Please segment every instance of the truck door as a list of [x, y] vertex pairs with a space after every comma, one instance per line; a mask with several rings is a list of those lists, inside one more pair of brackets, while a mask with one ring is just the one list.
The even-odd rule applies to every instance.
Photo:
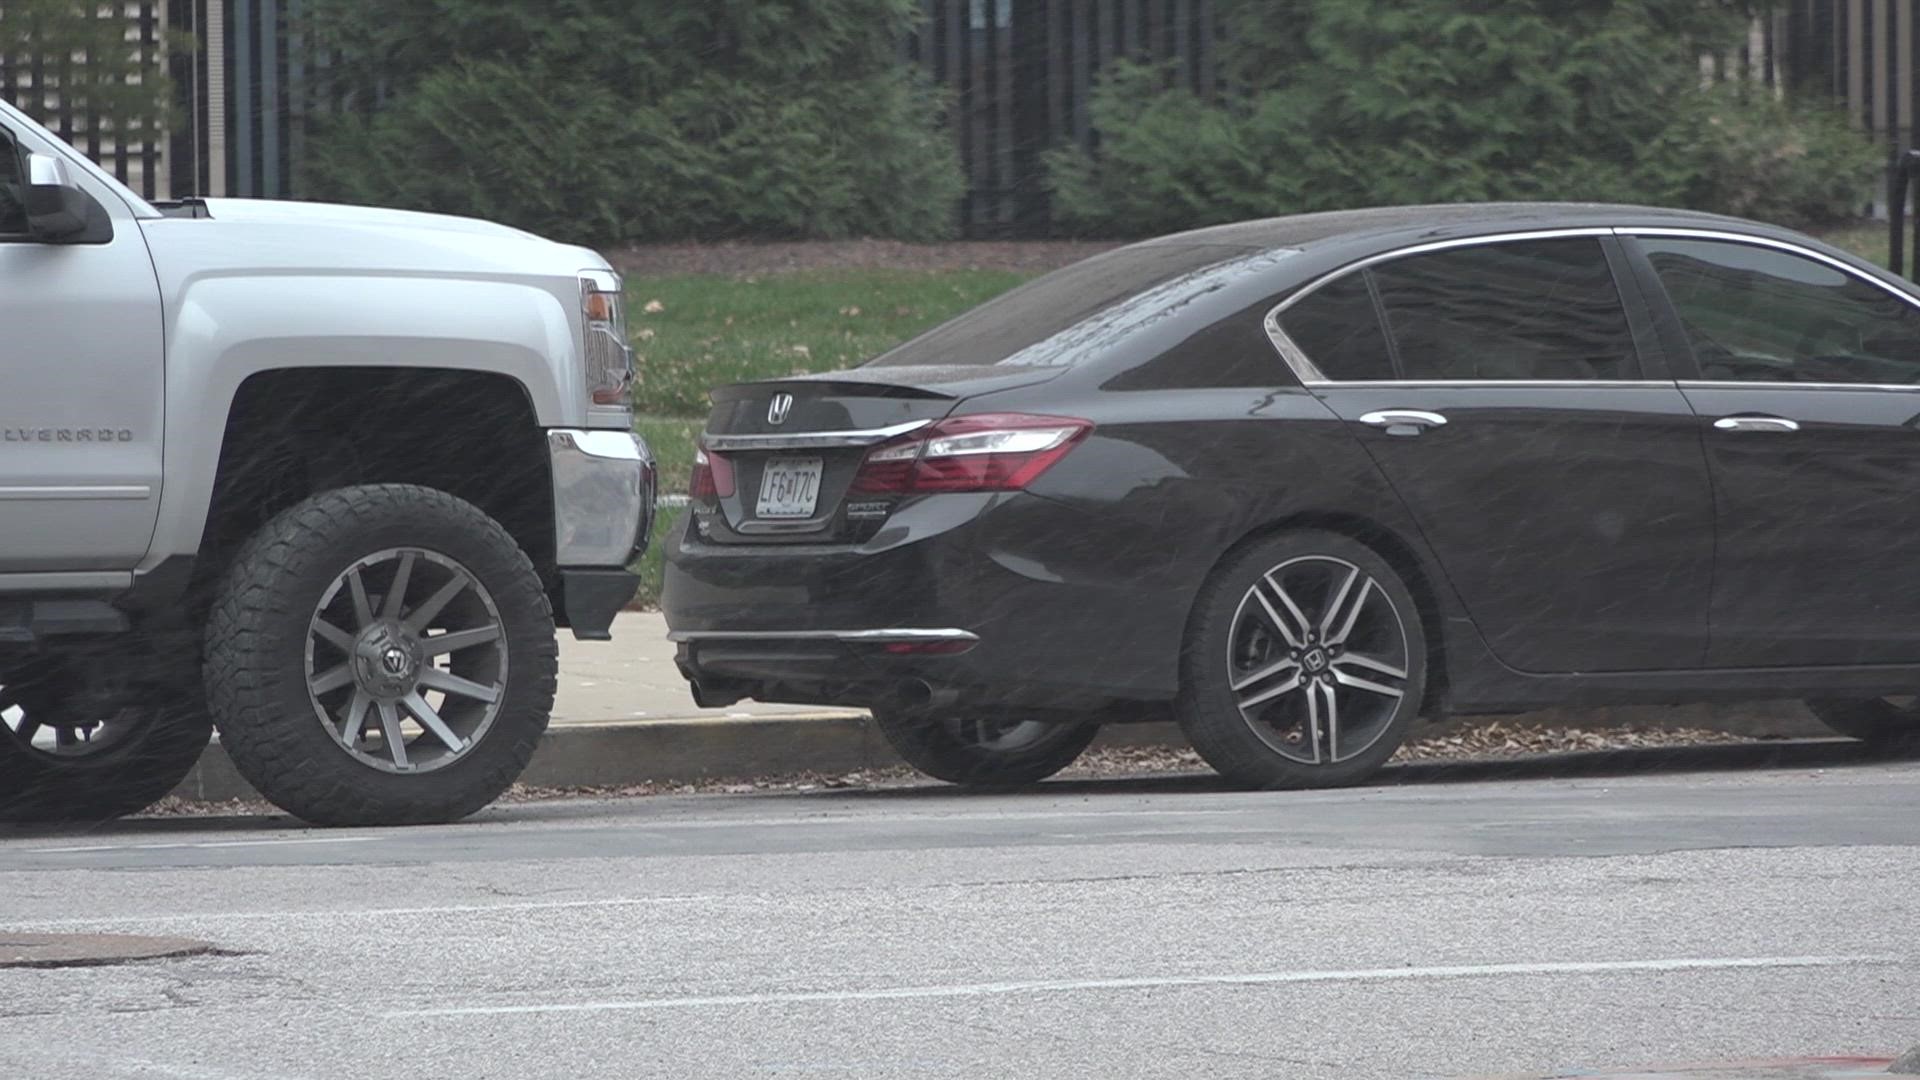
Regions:
[[131, 569], [147, 551], [155, 526], [160, 495], [163, 434], [164, 326], [158, 284], [142, 232], [126, 202], [87, 171], [68, 163], [68, 177], [105, 211], [103, 220], [74, 242], [39, 242], [29, 233], [23, 197], [31, 153], [57, 154], [41, 135], [0, 115], [0, 592], [12, 575]]

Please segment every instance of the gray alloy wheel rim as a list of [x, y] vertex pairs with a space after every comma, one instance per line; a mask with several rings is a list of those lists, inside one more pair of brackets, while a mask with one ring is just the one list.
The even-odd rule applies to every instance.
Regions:
[[491, 728], [504, 702], [509, 660], [504, 626], [493, 598], [477, 577], [455, 560], [419, 547], [385, 549], [360, 559], [334, 578], [310, 620], [305, 646], [305, 681], [313, 712], [334, 743], [361, 763], [387, 773], [416, 774], [444, 767], [470, 754]]
[[16, 744], [32, 754], [62, 761], [74, 761], [108, 753], [119, 746], [147, 717], [138, 709], [121, 707], [101, 719], [75, 722], [69, 716], [75, 691], [72, 682], [57, 671], [23, 678], [14, 671], [0, 671], [0, 723]]
[[1287, 759], [1308, 766], [1331, 766], [1364, 754], [1385, 735], [1403, 704], [1411, 661], [1405, 624], [1394, 601], [1372, 576], [1350, 562], [1330, 556], [1304, 556], [1281, 563], [1264, 573], [1242, 598], [1231, 620], [1226, 683], [1244, 723], [1268, 746]]

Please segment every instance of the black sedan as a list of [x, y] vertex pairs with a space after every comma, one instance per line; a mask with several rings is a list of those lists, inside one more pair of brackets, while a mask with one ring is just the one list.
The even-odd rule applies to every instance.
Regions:
[[1860, 739], [1895, 740], [1920, 732], [1910, 696], [1920, 690], [1920, 293], [1900, 279], [1799, 233], [1717, 216], [1632, 207], [1523, 204], [1402, 208], [1291, 217], [1201, 230], [1120, 248], [1037, 279], [852, 370], [716, 389], [685, 524], [669, 542], [663, 607], [698, 702], [769, 701], [872, 707], [891, 744], [916, 768], [951, 781], [1008, 784], [1050, 776], [1086, 747], [1098, 724], [1175, 715], [1205, 760], [1237, 782], [1312, 787], [1361, 780], [1388, 759], [1417, 718], [1571, 705], [1804, 697], [1831, 727]]

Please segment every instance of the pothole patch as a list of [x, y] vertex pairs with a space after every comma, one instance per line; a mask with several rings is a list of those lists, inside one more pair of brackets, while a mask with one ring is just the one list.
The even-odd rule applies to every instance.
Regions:
[[207, 954], [217, 951], [211, 943], [194, 939], [117, 934], [40, 934], [0, 931], [0, 968], [54, 968], [110, 965]]

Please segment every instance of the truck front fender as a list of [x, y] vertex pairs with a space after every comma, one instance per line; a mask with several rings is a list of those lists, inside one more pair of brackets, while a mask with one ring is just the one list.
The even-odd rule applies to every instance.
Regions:
[[[562, 396], [572, 385], [575, 330], [559, 297], [531, 283], [415, 276], [238, 275], [191, 278], [169, 304], [165, 412], [164, 482], [155, 541], [142, 570], [198, 550], [207, 520], [229, 414], [240, 387], [248, 378], [269, 371], [328, 368], [395, 368], [467, 371], [512, 377], [525, 391], [539, 425], [549, 428], [579, 422], [580, 409]], [[291, 400], [284, 405], [291, 420], [303, 404]]]

